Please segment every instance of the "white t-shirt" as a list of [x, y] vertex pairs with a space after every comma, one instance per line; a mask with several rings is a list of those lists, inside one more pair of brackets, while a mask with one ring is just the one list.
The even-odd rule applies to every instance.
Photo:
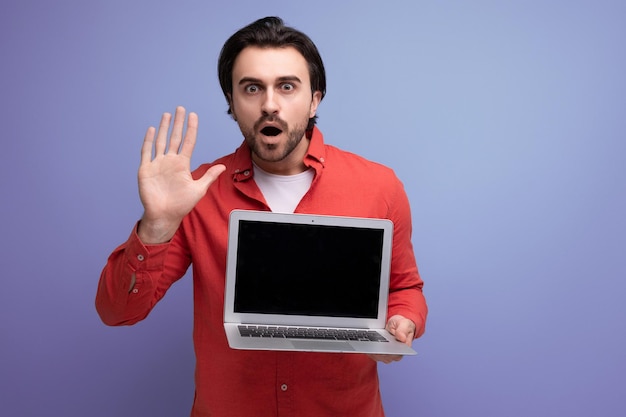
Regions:
[[314, 170], [310, 168], [301, 173], [293, 175], [279, 175], [266, 172], [253, 163], [254, 169], [254, 179], [262, 193], [272, 212], [293, 213], [302, 198], [310, 188], [314, 175]]

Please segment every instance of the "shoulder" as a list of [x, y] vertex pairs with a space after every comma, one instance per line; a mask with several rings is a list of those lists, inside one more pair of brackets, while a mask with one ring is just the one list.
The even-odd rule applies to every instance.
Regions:
[[362, 156], [336, 147], [332, 145], [325, 145], [328, 168], [335, 170], [340, 170], [350, 175], [365, 175], [370, 178], [385, 181], [399, 181], [393, 169], [383, 164], [366, 158]]
[[328, 200], [343, 202], [353, 208], [357, 206], [356, 213], [363, 217], [378, 217], [395, 219], [399, 210], [403, 210], [407, 200], [403, 184], [391, 168], [381, 163], [370, 160], [360, 155], [340, 149], [331, 145], [326, 145], [326, 152], [325, 165], [319, 183], [330, 196]]

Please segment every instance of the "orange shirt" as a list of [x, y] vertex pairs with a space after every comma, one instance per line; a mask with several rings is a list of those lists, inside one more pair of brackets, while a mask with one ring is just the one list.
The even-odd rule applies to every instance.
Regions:
[[[109, 325], [130, 325], [144, 319], [173, 283], [182, 277], [192, 264], [194, 285], [194, 341], [196, 356], [196, 392], [191, 417], [212, 416], [281, 416], [315, 417], [324, 416], [378, 417], [384, 416], [379, 388], [376, 363], [366, 355], [353, 354], [257, 351], [238, 351], [228, 347], [223, 325], [224, 289], [228, 216], [233, 209], [270, 210], [255, 183], [250, 151], [245, 142], [235, 152], [216, 161], [228, 168], [211, 186], [206, 195], [184, 219], [178, 231], [169, 243], [157, 245], [143, 245], [133, 230], [128, 240], [111, 254], [101, 276], [96, 297], [96, 307], [103, 322]], [[314, 127], [304, 162], [316, 172], [311, 186], [294, 212], [391, 219], [394, 225], [388, 317], [398, 314], [413, 320], [417, 327], [416, 338], [424, 332], [427, 309], [411, 243], [411, 217], [408, 199], [401, 183], [390, 169], [324, 143], [322, 133]], [[194, 174], [197, 179], [210, 165], [201, 165]], [[129, 292], [132, 274], [136, 276], [135, 287]]]

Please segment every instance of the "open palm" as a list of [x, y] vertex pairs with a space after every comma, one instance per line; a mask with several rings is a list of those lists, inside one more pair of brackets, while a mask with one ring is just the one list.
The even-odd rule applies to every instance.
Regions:
[[143, 142], [140, 167], [138, 173], [139, 192], [144, 211], [139, 230], [139, 236], [144, 243], [158, 243], [167, 241], [172, 237], [182, 220], [206, 193], [209, 186], [226, 168], [222, 165], [212, 166], [198, 181], [192, 178], [190, 167], [191, 157], [195, 146], [198, 127], [198, 116], [194, 113], [190, 113], [187, 122], [187, 128], [183, 139], [185, 112], [184, 107], [177, 107], [169, 142], [167, 136], [172, 116], [168, 113], [163, 114], [157, 134], [154, 127], [149, 127]]

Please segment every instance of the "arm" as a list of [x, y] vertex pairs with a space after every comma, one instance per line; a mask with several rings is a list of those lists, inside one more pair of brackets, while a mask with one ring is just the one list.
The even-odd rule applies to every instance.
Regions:
[[394, 202], [390, 209], [390, 218], [394, 224], [393, 255], [392, 259], [388, 311], [388, 317], [399, 315], [412, 321], [415, 326], [414, 338], [420, 337], [424, 333], [428, 309], [422, 290], [423, 283], [418, 270], [411, 241], [412, 229], [411, 213], [408, 199], [402, 185], [398, 180]]
[[183, 239], [176, 233], [182, 220], [206, 193], [209, 186], [226, 168], [222, 165], [215, 165], [196, 181], [191, 177], [190, 160], [196, 140], [198, 122], [197, 115], [190, 113], [187, 124], [187, 129], [183, 142], [184, 108], [177, 107], [168, 147], [167, 134], [172, 117], [167, 112], [163, 115], [155, 141], [155, 128], [150, 127], [145, 136], [141, 153], [141, 161], [138, 174], [139, 194], [145, 210], [141, 220], [127, 241], [112, 253], [101, 275], [96, 297], [96, 308], [103, 322], [110, 325], [132, 324], [144, 318], [173, 282], [183, 276], [191, 261], [184, 248]]
[[[108, 325], [131, 325], [145, 318], [157, 302], [162, 297], [169, 286], [184, 274], [189, 264], [184, 262], [184, 258], [178, 258], [178, 268], [168, 268], [177, 272], [167, 275], [163, 273], [166, 255], [171, 244], [145, 246], [139, 239], [135, 228], [126, 242], [115, 249], [109, 257], [106, 265], [101, 274], [96, 296], [96, 308], [103, 322]], [[171, 263], [177, 258], [169, 257]]]
[[[414, 339], [421, 336], [425, 330], [425, 325], [428, 309], [422, 292], [423, 282], [420, 278], [415, 259], [411, 239], [412, 228], [409, 202], [401, 183], [398, 181], [396, 196], [390, 208], [390, 218], [394, 224], [393, 255], [391, 269], [390, 290], [388, 308], [388, 320], [386, 328], [398, 340], [411, 346]], [[389, 363], [401, 360], [403, 356], [387, 355], [370, 355], [374, 360]]]

